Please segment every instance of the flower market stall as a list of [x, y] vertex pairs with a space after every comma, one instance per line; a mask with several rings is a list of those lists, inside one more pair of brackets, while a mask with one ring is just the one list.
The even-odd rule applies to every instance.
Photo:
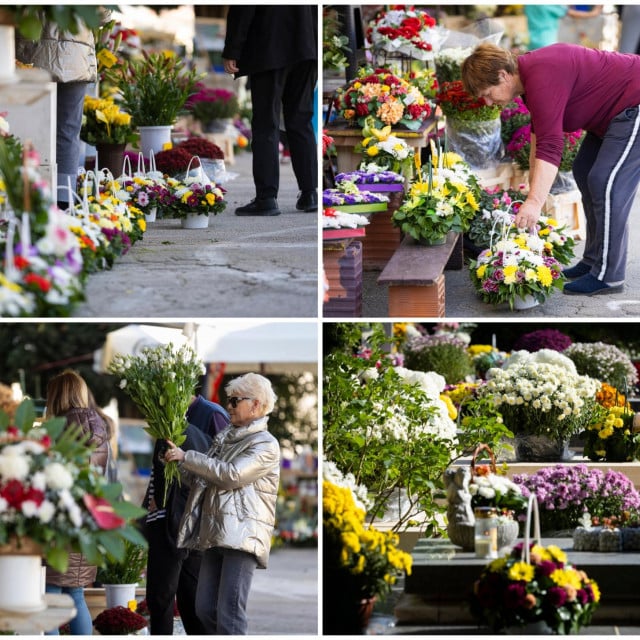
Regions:
[[[405, 632], [431, 625], [479, 626], [500, 633], [540, 632], [526, 625], [545, 622], [555, 633], [573, 633], [587, 625], [626, 620], [635, 624], [638, 617], [621, 609], [631, 603], [630, 580], [620, 581], [621, 572], [636, 572], [639, 564], [640, 478], [639, 452], [640, 424], [626, 396], [635, 391], [638, 376], [629, 353], [618, 344], [574, 339], [558, 330], [541, 330], [520, 336], [523, 348], [501, 353], [496, 346], [474, 343], [475, 325], [394, 323], [392, 332], [373, 322], [364, 327], [342, 323], [324, 325], [325, 340], [329, 346], [324, 364], [325, 481], [349, 488], [366, 521], [377, 530], [398, 532], [400, 548], [411, 553], [412, 560], [388, 604], [381, 596], [373, 610], [394, 618]], [[344, 562], [343, 567], [355, 581], [361, 573]], [[339, 526], [338, 521], [325, 514], [325, 526]], [[555, 450], [543, 448], [543, 440], [556, 445]], [[530, 496], [536, 496], [534, 519]], [[341, 591], [337, 579], [329, 588]], [[501, 590], [511, 595], [495, 600]], [[540, 520], [537, 533], [532, 520]]]

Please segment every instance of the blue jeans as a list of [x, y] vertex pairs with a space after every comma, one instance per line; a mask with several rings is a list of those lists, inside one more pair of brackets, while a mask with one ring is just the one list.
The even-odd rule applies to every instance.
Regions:
[[84, 99], [89, 84], [84, 82], [57, 83], [57, 114], [56, 153], [58, 177], [57, 183], [59, 188], [56, 197], [57, 201], [67, 202], [69, 197], [67, 187], [70, 178], [72, 190], [76, 191], [76, 182], [78, 173], [80, 152], [80, 131], [82, 123]]
[[248, 635], [248, 626], [246, 607], [253, 574], [257, 564], [255, 557], [248, 553], [234, 549], [212, 548], [204, 552], [199, 574], [196, 598], [196, 613], [204, 627], [204, 633], [208, 635]]
[[[92, 635], [93, 631], [93, 625], [90, 613], [84, 597], [84, 591], [83, 587], [63, 587], [46, 584], [46, 593], [67, 594], [72, 597], [77, 614], [70, 622], [71, 635]], [[46, 633], [46, 635], [60, 635], [57, 628]]]

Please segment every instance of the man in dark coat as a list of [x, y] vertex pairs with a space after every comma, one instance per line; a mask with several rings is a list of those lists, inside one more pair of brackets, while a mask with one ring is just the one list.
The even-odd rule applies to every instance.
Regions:
[[296, 204], [296, 209], [309, 212], [317, 210], [317, 143], [312, 121], [314, 109], [314, 91], [318, 74], [317, 44], [317, 7], [313, 5], [270, 6], [266, 5], [231, 5], [228, 12], [225, 45], [222, 56], [225, 72], [238, 76], [248, 76], [252, 100], [252, 132], [253, 176], [257, 195], [252, 202], [235, 210], [236, 215], [280, 215], [278, 206], [280, 121], [282, 115], [290, 150], [292, 164], [300, 192]]
[[[143, 504], [149, 511], [146, 520], [145, 533], [149, 542], [146, 597], [150, 615], [150, 631], [152, 635], [173, 635], [174, 603], [175, 599], [187, 635], [203, 635], [206, 631], [195, 613], [195, 595], [202, 556], [201, 552], [177, 548], [176, 543], [178, 529], [190, 488], [184, 484], [180, 485], [174, 482], [168, 491], [165, 503], [164, 476], [164, 455], [167, 445], [165, 440], [157, 440], [154, 448], [152, 474]], [[213, 437], [229, 424], [230, 417], [224, 408], [201, 397], [196, 397], [185, 415], [189, 423], [185, 431], [186, 439], [180, 448], [207, 452]]]

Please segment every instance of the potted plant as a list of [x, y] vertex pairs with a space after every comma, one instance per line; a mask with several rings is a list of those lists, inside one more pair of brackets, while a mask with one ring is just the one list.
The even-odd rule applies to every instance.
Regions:
[[457, 154], [450, 152], [442, 152], [432, 156], [433, 162], [429, 162], [426, 176], [419, 165], [419, 156], [415, 156], [417, 171], [417, 179], [411, 186], [403, 204], [393, 213], [392, 222], [417, 242], [429, 245], [438, 245], [445, 244], [449, 232], [462, 233], [468, 230], [470, 223], [479, 207], [480, 188], [476, 177], [471, 173], [469, 165]]
[[591, 376], [618, 388], [633, 389], [638, 379], [638, 373], [629, 356], [620, 349], [614, 345], [599, 341], [590, 343], [575, 342], [564, 350], [563, 354], [572, 360], [580, 374]]
[[[142, 55], [136, 58], [122, 60], [116, 65], [104, 71], [106, 80], [117, 87], [122, 108], [131, 115], [133, 126], [137, 128], [141, 135], [141, 149], [144, 157], [148, 158], [151, 151], [157, 153], [170, 143], [170, 130], [178, 116], [185, 112], [185, 103], [194, 90], [198, 76], [196, 69], [188, 70], [185, 61], [175, 54], [157, 53], [148, 53], [142, 50]], [[150, 139], [146, 138], [148, 134], [156, 134]]]
[[354, 150], [363, 154], [363, 164], [373, 162], [380, 167], [403, 175], [410, 178], [413, 164], [414, 151], [405, 140], [391, 134], [391, 129], [389, 125], [380, 129], [375, 128], [373, 118], [367, 117], [362, 132], [363, 140]]
[[480, 394], [490, 398], [501, 412], [505, 423], [516, 436], [516, 452], [519, 460], [560, 461], [568, 455], [568, 442], [571, 437], [579, 433], [595, 420], [596, 394], [600, 386], [599, 380], [579, 375], [569, 357], [552, 350], [543, 349], [533, 353], [524, 351], [514, 352], [501, 368], [490, 369], [487, 373], [487, 382], [480, 390]]
[[117, 605], [103, 611], [93, 620], [93, 624], [96, 630], [102, 635], [148, 635], [148, 622], [146, 618], [136, 612], [135, 607]]
[[119, 498], [121, 485], [108, 484], [104, 477], [88, 466], [88, 452], [77, 429], [65, 427], [65, 419], [57, 418], [37, 423], [33, 400], [22, 401], [11, 420], [6, 413], [0, 413], [0, 454], [5, 463], [0, 466], [0, 500], [3, 504], [0, 526], [0, 606], [6, 610], [42, 609], [41, 578], [41, 556], [57, 571], [66, 571], [69, 551], [82, 551], [90, 564], [101, 565], [109, 558], [123, 559], [125, 540], [144, 548], [147, 542], [129, 522], [132, 518], [141, 516], [144, 511]]
[[80, 134], [81, 139], [91, 145], [95, 146], [98, 156], [98, 167], [108, 169], [114, 177], [121, 176], [123, 168], [124, 152], [127, 144], [135, 139], [135, 135], [131, 126], [131, 115], [120, 110], [119, 106], [111, 99], [102, 99], [86, 95], [84, 99], [82, 128]]
[[398, 548], [398, 536], [394, 533], [381, 531], [374, 526], [365, 524], [365, 510], [356, 502], [351, 488], [344, 482], [340, 484], [325, 480], [323, 486], [323, 608], [324, 632], [330, 634], [362, 634], [365, 628], [376, 598], [387, 596], [400, 575], [404, 572], [411, 573], [412, 557]]
[[201, 125], [204, 132], [222, 132], [226, 130], [233, 117], [237, 115], [239, 110], [239, 104], [236, 94], [232, 91], [222, 88], [209, 88], [199, 84], [198, 91], [188, 98], [185, 107]]
[[635, 460], [640, 453], [640, 434], [634, 424], [634, 412], [625, 395], [621, 393], [613, 386], [603, 382], [596, 396], [599, 407], [598, 417], [587, 428], [581, 435], [584, 441], [584, 455], [593, 461], [624, 462]]
[[424, 372], [433, 371], [442, 375], [448, 384], [456, 384], [463, 381], [474, 372], [471, 356], [467, 353], [467, 344], [452, 334], [440, 334], [416, 337], [408, 341], [404, 349], [405, 361], [405, 366], [410, 369]]
[[611, 469], [603, 470], [591, 467], [586, 464], [557, 465], [544, 467], [531, 474], [514, 474], [513, 481], [521, 486], [523, 495], [528, 498], [532, 494], [536, 494], [540, 510], [540, 522], [542, 533], [553, 536], [570, 534], [583, 520], [585, 512], [593, 518], [605, 518], [629, 512], [637, 512], [640, 507], [640, 495], [631, 480], [621, 472]]
[[474, 584], [470, 605], [473, 615], [481, 622], [489, 626], [492, 633], [577, 634], [581, 628], [589, 624], [600, 600], [600, 591], [596, 582], [570, 563], [564, 551], [553, 545], [544, 547], [539, 544], [531, 544], [528, 556], [523, 553], [523, 543], [519, 543], [508, 556], [494, 560], [484, 568], [479, 578]]
[[135, 594], [136, 588], [147, 565], [147, 555], [145, 547], [126, 541], [124, 556], [119, 560], [108, 560], [98, 571], [96, 581], [104, 587], [106, 598], [106, 607], [111, 608], [119, 605], [127, 606], [130, 601], [135, 600]]

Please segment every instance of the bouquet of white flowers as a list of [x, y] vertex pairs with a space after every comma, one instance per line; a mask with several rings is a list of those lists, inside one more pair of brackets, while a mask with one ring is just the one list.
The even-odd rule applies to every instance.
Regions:
[[[133, 400], [145, 417], [148, 424], [145, 430], [154, 438], [159, 439], [170, 440], [179, 446], [185, 439], [184, 433], [186, 426], [185, 415], [200, 378], [205, 372], [204, 364], [188, 344], [177, 348], [170, 343], [153, 348], [144, 348], [141, 354], [136, 356], [125, 356], [117, 353], [108, 367], [109, 372], [121, 378], [120, 386]], [[180, 476], [175, 462], [169, 462], [165, 468], [166, 488]]]

